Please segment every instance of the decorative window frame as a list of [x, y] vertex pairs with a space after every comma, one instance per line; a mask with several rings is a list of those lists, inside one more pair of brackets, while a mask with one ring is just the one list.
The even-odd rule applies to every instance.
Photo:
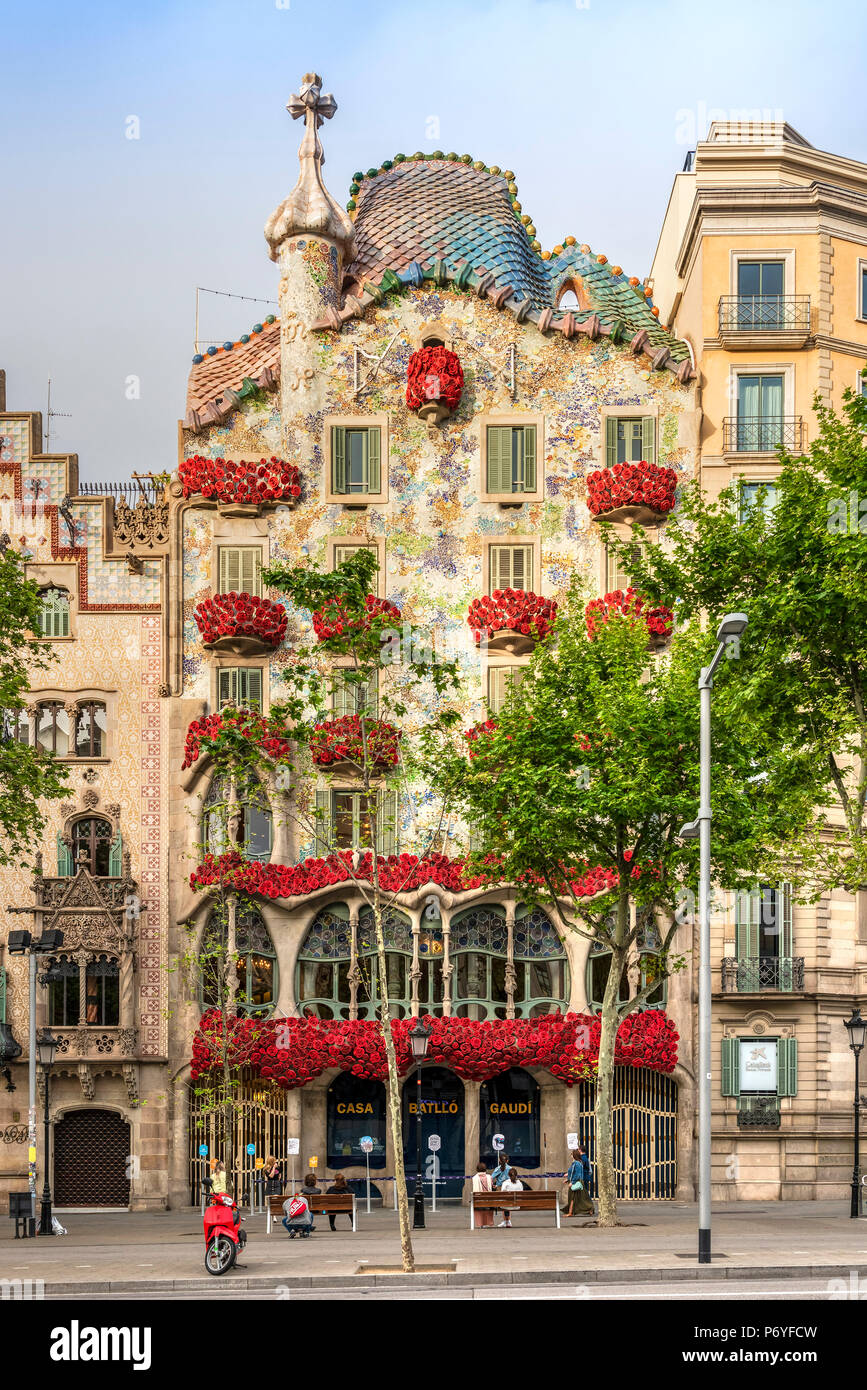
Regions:
[[104, 703], [106, 711], [106, 726], [103, 755], [94, 756], [71, 753], [57, 758], [58, 762], [80, 766], [108, 764], [119, 755], [118, 707], [119, 697], [118, 692], [94, 687], [89, 687], [73, 691], [50, 688], [28, 692], [27, 713], [30, 720], [29, 744], [35, 747], [37, 714], [38, 706], [50, 703], [59, 703], [65, 707], [71, 723], [70, 742], [73, 747], [75, 742], [75, 724], [78, 707], [89, 702]]
[[[255, 536], [251, 539], [247, 534], [241, 537], [228, 533], [226, 534], [214, 535], [211, 549], [210, 580], [211, 596], [215, 597], [223, 592], [220, 587], [220, 555], [223, 550], [240, 549], [259, 550], [259, 575], [266, 566], [268, 545], [266, 540], [261, 540]], [[266, 596], [266, 586], [260, 581], [258, 587], [261, 596]]]
[[65, 643], [75, 640], [78, 635], [79, 593], [79, 574], [77, 565], [68, 563], [42, 564], [27, 562], [25, 566], [25, 577], [36, 583], [40, 590], [55, 589], [65, 592], [69, 600], [69, 633], [64, 636], [53, 637], [43, 635], [40, 630], [34, 634], [37, 641], [48, 643]]
[[[324, 418], [322, 426], [322, 450], [325, 472], [323, 488], [326, 505], [337, 505], [352, 510], [358, 510], [373, 506], [385, 506], [389, 499], [389, 477], [390, 455], [389, 416], [385, 411], [368, 415], [329, 415]], [[334, 493], [332, 486], [332, 432], [333, 428], [368, 429], [378, 427], [380, 431], [380, 490], [376, 493]]]
[[541, 590], [541, 573], [542, 563], [541, 538], [537, 535], [508, 532], [502, 535], [484, 535], [482, 539], [482, 591], [486, 596], [492, 592], [490, 584], [490, 553], [492, 548], [527, 547], [531, 549], [532, 565], [532, 582], [529, 591], [539, 594]]
[[[484, 503], [495, 503], [505, 507], [520, 507], [526, 503], [543, 502], [545, 495], [545, 454], [546, 442], [544, 413], [516, 412], [510, 412], [480, 415], [477, 421], [479, 432], [479, 500]], [[536, 430], [536, 487], [532, 492], [512, 493], [490, 493], [487, 488], [487, 473], [488, 469], [487, 444], [489, 427], [523, 427], [534, 426]]]

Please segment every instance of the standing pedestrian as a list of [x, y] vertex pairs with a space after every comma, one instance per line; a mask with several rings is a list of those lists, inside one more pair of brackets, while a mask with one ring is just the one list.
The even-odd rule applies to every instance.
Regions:
[[[518, 1193], [523, 1190], [516, 1168], [512, 1167], [508, 1169], [507, 1177], [498, 1185], [501, 1192], [513, 1192]], [[511, 1228], [512, 1224], [510, 1213], [510, 1209], [503, 1209], [504, 1219], [498, 1224], [502, 1227], [506, 1227]]]
[[564, 1214], [568, 1216], [593, 1215], [593, 1205], [588, 1192], [588, 1186], [592, 1175], [589, 1160], [584, 1147], [580, 1146], [572, 1151], [572, 1159], [566, 1175], [567, 1191], [567, 1199]]
[[[487, 1165], [480, 1160], [472, 1180], [472, 1190], [474, 1194], [483, 1193], [491, 1193], [493, 1189], [492, 1177], [487, 1170]], [[492, 1227], [494, 1222], [494, 1213], [492, 1209], [474, 1210], [474, 1223], [476, 1228]]]
[[283, 1179], [281, 1169], [276, 1157], [269, 1155], [266, 1159], [263, 1171], [266, 1196], [281, 1195], [283, 1188]]

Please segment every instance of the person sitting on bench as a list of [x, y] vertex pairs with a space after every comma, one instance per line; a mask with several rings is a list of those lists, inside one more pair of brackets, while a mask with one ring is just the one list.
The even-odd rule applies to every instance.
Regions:
[[[351, 1198], [352, 1194], [344, 1175], [338, 1172], [335, 1176], [333, 1185], [326, 1190], [326, 1195], [333, 1194]], [[335, 1222], [337, 1213], [329, 1211], [328, 1216], [330, 1228], [332, 1232], [336, 1230]], [[352, 1227], [352, 1212], [346, 1213]]]

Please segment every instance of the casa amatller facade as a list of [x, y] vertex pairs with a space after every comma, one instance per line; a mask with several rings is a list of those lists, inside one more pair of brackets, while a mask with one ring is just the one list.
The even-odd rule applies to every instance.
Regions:
[[[38, 873], [4, 872], [5, 901], [36, 908], [38, 925], [64, 924], [64, 945], [38, 991], [38, 1015], [62, 1040], [51, 1088], [57, 1206], [179, 1207], [198, 1199], [199, 1144], [221, 1145], [190, 1084], [204, 1062], [197, 1032], [208, 990], [179, 964], [206, 928], [216, 899], [198, 870], [204, 846], [218, 851], [228, 788], [195, 746], [196, 723], [237, 704], [264, 715], [284, 693], [293, 644], [313, 637], [310, 618], [262, 587], [261, 572], [274, 561], [332, 567], [363, 546], [378, 558], [377, 598], [463, 668], [467, 729], [494, 712], [521, 668], [552, 615], [575, 570], [602, 596], [624, 580], [604, 552], [595, 517], [637, 514], [663, 530], [678, 484], [701, 469], [700, 348], [663, 324], [648, 286], [573, 238], [542, 252], [510, 171], [452, 154], [398, 155], [354, 178], [345, 210], [324, 187], [320, 130], [337, 105], [310, 73], [287, 108], [303, 127], [298, 184], [266, 223], [266, 244], [277, 269], [279, 313], [193, 358], [177, 459], [163, 477], [88, 493], [78, 481], [77, 459], [42, 455], [38, 416], [0, 414], [5, 529], [44, 592], [43, 638], [61, 654], [17, 736], [38, 740], [70, 765], [70, 799], [52, 810]], [[424, 1069], [424, 1127], [441, 1135], [439, 1193], [459, 1199], [479, 1156], [491, 1158], [495, 1133], [527, 1174], [562, 1169], [566, 1133], [579, 1131], [593, 1148], [593, 1087], [565, 1082], [554, 1035], [566, 1013], [593, 1015], [601, 1000], [608, 961], [508, 886], [472, 888], [460, 878], [467, 833], [450, 825], [440, 867], [401, 893], [388, 928], [389, 994], [397, 1018], [433, 1014], [442, 1032], [441, 1061]], [[316, 1064], [292, 1075], [254, 1055], [244, 1073], [236, 1146], [241, 1190], [250, 1185], [257, 1159], [299, 1137], [301, 1163], [316, 1154], [320, 1174], [364, 1175], [360, 1137], [372, 1137], [371, 1174], [388, 1202], [393, 1168], [382, 1081], [341, 1064], [340, 1037], [375, 1016], [377, 993], [362, 893], [319, 870], [321, 846], [281, 813], [281, 786], [266, 778], [243, 791], [243, 835], [252, 879], [278, 888], [256, 894], [240, 925], [239, 1013], [315, 1034]], [[645, 1064], [618, 1070], [616, 1157], [622, 1196], [690, 1200], [693, 1194], [695, 975], [691, 966], [661, 986], [648, 1011], [678, 1033], [676, 1060], [648, 1045]], [[805, 1160], [796, 1195], [837, 1196], [846, 1184], [842, 1149], [830, 1173], [821, 1160], [815, 1100], [800, 1108], [802, 1089], [790, 1060], [774, 1166], [721, 1179], [720, 1196], [786, 1196], [790, 1170], [779, 1160], [786, 1129], [797, 1125]], [[19, 1189], [26, 1178], [26, 963], [2, 954], [6, 1022], [25, 1051], [9, 1067], [15, 1092], [0, 1092], [0, 1186]], [[423, 854], [437, 813], [430, 794], [383, 779], [378, 854]], [[315, 799], [341, 849], [359, 849], [359, 785], [325, 760]], [[511, 1032], [510, 1068], [487, 1076], [447, 1041], [452, 1018]], [[434, 352], [444, 378], [436, 400], [414, 391], [414, 363]], [[649, 929], [628, 974], [632, 993], [653, 969], [655, 938]], [[414, 1094], [404, 1095], [406, 1158], [415, 1163]], [[407, 727], [421, 727], [430, 693], [409, 693]], [[651, 643], [665, 644], [665, 613], [647, 616]], [[356, 712], [338, 699], [335, 719]], [[677, 950], [692, 949], [688, 925]]]

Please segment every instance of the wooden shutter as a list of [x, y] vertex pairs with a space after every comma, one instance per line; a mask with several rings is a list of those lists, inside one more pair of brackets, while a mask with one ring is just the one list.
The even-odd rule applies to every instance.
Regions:
[[536, 491], [536, 426], [524, 426], [521, 432], [522, 440], [522, 468], [519, 476], [521, 481], [521, 490], [528, 493]]
[[261, 668], [254, 668], [239, 668], [237, 673], [239, 702], [244, 708], [261, 710], [263, 697], [263, 673]]
[[497, 714], [503, 706], [508, 696], [510, 680], [515, 687], [519, 684], [523, 674], [523, 668], [518, 666], [489, 667], [488, 678], [488, 703], [492, 713]]
[[60, 834], [57, 835], [57, 871], [59, 877], [71, 877], [74, 873], [73, 859], [70, 851], [64, 842]]
[[655, 446], [656, 424], [655, 417], [643, 417], [641, 422], [642, 442], [642, 459], [649, 463], [655, 462]]
[[331, 433], [332, 467], [332, 491], [336, 494], [345, 494], [346, 490], [346, 431], [344, 427], [334, 426]]
[[242, 548], [241, 553], [241, 583], [242, 591], [257, 596], [261, 596], [261, 551], [257, 548]]
[[778, 1080], [777, 1091], [779, 1096], [796, 1096], [798, 1089], [798, 1049], [797, 1038], [780, 1038], [777, 1043]]
[[736, 954], [739, 961], [758, 958], [759, 952], [759, 916], [761, 909], [761, 889], [747, 893], [742, 890], [736, 890]]
[[122, 840], [120, 834], [118, 834], [110, 847], [109, 868], [108, 872], [110, 877], [116, 878], [121, 876], [122, 872]]
[[777, 886], [776, 904], [777, 920], [779, 932], [778, 959], [779, 987], [781, 991], [791, 992], [793, 988], [793, 966], [792, 961], [793, 949], [791, 885], [785, 881]]
[[497, 589], [512, 588], [522, 590], [533, 590], [533, 552], [531, 546], [497, 546], [489, 547], [490, 594]]
[[721, 1095], [726, 1096], [738, 1096], [740, 1092], [739, 1067], [740, 1038], [722, 1038], [721, 1043]]
[[512, 494], [512, 427], [487, 426], [487, 491], [493, 495]]
[[219, 547], [219, 593], [227, 593], [233, 591], [237, 592], [240, 588], [240, 552], [237, 548]]
[[218, 670], [218, 707], [222, 708], [227, 705], [235, 705], [237, 701], [237, 668], [223, 668]]
[[258, 596], [261, 592], [261, 550], [257, 547], [219, 547], [219, 593], [244, 592]]
[[397, 855], [398, 833], [397, 819], [398, 809], [397, 791], [393, 789], [383, 789], [378, 793], [376, 810], [377, 828], [377, 852], [380, 856]]
[[315, 836], [316, 854], [321, 857], [331, 854], [333, 833], [332, 828], [332, 794], [329, 788], [317, 788], [315, 792]]
[[380, 440], [380, 427], [371, 427], [367, 429], [366, 470], [366, 492], [377, 495], [381, 489]]
[[608, 418], [605, 422], [605, 466], [610, 469], [614, 467], [617, 462], [617, 430], [618, 422], [617, 418]]

